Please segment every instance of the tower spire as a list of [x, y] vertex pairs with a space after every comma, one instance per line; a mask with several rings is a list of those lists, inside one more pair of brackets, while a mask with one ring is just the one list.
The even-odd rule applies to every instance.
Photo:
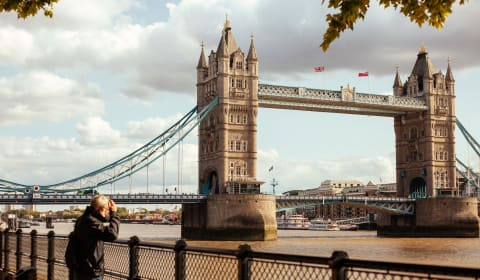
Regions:
[[207, 68], [206, 57], [205, 59], [204, 48], [204, 44], [202, 40], [201, 47], [201, 52], [199, 60], [197, 65], [197, 69], [202, 68]]
[[448, 59], [448, 64], [446, 74], [446, 80], [453, 81], [454, 81], [453, 72], [452, 74], [451, 67], [450, 63], [451, 61], [449, 57]]
[[217, 49], [217, 56], [220, 57], [228, 57], [228, 55], [227, 46], [225, 38], [225, 31], [221, 32], [223, 33]]
[[256, 50], [254, 44], [254, 37], [252, 32], [251, 37], [251, 43], [249, 49], [249, 51], [247, 57], [247, 61], [255, 61], [259, 58], [257, 58]]
[[394, 80], [394, 84], [393, 86], [394, 88], [398, 87], [402, 87], [402, 84], [399, 73], [399, 66], [396, 66], [396, 75]]

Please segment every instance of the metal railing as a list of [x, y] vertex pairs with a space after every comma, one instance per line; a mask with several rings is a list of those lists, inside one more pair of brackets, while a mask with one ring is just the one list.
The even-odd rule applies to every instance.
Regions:
[[[332, 279], [336, 280], [347, 279], [480, 279], [480, 268], [469, 268], [372, 261], [350, 259], [344, 251], [334, 251], [331, 257], [320, 257], [260, 252], [253, 251], [249, 245], [240, 245], [238, 250], [221, 249], [187, 246], [185, 240], [179, 240], [174, 244], [165, 244], [142, 242], [135, 236], [127, 240], [105, 243], [105, 280], [116, 279], [128, 279], [132, 280], [147, 279], [173, 279], [177, 280], [202, 279], [237, 279], [241, 280], [254, 279]], [[68, 279], [68, 270], [64, 261], [64, 257], [68, 236], [56, 236], [52, 230], [46, 235], [40, 235], [34, 230], [30, 233], [24, 233], [19, 230], [15, 232], [0, 232], [0, 279], [4, 279], [9, 274], [11, 275], [25, 267], [33, 267], [36, 271], [36, 279], [59, 280]]]

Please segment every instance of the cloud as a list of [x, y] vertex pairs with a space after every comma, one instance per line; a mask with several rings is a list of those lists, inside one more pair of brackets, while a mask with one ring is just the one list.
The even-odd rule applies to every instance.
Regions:
[[77, 131], [79, 135], [79, 142], [83, 145], [91, 147], [94, 146], [109, 146], [117, 144], [120, 142], [120, 132], [113, 129], [108, 122], [98, 117], [91, 117], [84, 120], [86, 121], [77, 125]]
[[[320, 1], [299, 4], [291, 1], [204, 1], [188, 0], [163, 4], [168, 16], [146, 24], [140, 24], [139, 15], [134, 13], [140, 5], [134, 1], [84, 1], [80, 4], [75, 1], [63, 0], [55, 7], [55, 16], [52, 20], [40, 16], [24, 21], [13, 20], [10, 16], [0, 18], [0, 36], [7, 44], [0, 52], [3, 63], [16, 63], [20, 67], [35, 67], [52, 71], [67, 70], [81, 76], [100, 71], [118, 81], [119, 92], [130, 98], [149, 100], [165, 91], [193, 95], [195, 91], [195, 66], [200, 53], [200, 42], [205, 41], [207, 54], [218, 45], [225, 13], [229, 14], [233, 32], [243, 51], [247, 52], [251, 33], [255, 34], [256, 45], [263, 79], [279, 79], [283, 76], [296, 79], [310, 73], [314, 65], [324, 65], [328, 71], [350, 70], [354, 71], [367, 70], [373, 75], [392, 75], [396, 65], [400, 65], [402, 72], [409, 71], [421, 42], [425, 43], [439, 69], [445, 69], [447, 57], [452, 57], [456, 69], [472, 67], [480, 62], [475, 52], [480, 40], [473, 27], [480, 19], [475, 15], [480, 3], [468, 2], [465, 6], [455, 7], [444, 28], [439, 30], [427, 26], [420, 28], [392, 9], [383, 9], [375, 2], [368, 11], [365, 21], [358, 21], [354, 31], [346, 31], [332, 45], [327, 53], [323, 53], [318, 46], [326, 26], [325, 20], [326, 8]], [[462, 53], [451, 51], [462, 47]]]
[[[305, 189], [318, 187], [323, 181], [331, 179], [356, 179], [366, 183], [371, 180], [378, 183], [381, 177], [383, 182], [395, 182], [395, 164], [389, 156], [366, 157], [332, 160], [293, 160], [284, 158], [275, 150], [258, 151], [258, 179], [266, 182], [263, 186], [263, 192], [272, 192], [271, 183], [274, 177], [279, 183], [275, 191], [278, 193], [293, 189]], [[272, 171], [268, 171], [269, 167], [273, 165], [274, 167]]]
[[127, 133], [127, 137], [134, 139], [152, 139], [158, 136], [162, 132], [169, 128], [172, 125], [182, 118], [182, 114], [177, 114], [164, 118], [149, 118], [145, 120], [141, 121], [132, 121], [127, 123], [128, 132]]
[[101, 114], [103, 111], [103, 103], [99, 96], [99, 90], [93, 85], [89, 83], [81, 84], [75, 80], [65, 78], [46, 72], [38, 72], [32, 71], [10, 77], [0, 78], [0, 102], [4, 109], [0, 113], [0, 124], [13, 124], [34, 122], [41, 121], [59, 122], [77, 115], [84, 115]]

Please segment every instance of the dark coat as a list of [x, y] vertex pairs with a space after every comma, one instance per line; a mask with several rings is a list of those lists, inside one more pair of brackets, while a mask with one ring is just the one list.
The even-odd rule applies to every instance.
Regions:
[[120, 218], [116, 212], [110, 212], [110, 219], [108, 225], [106, 219], [97, 212], [92, 207], [88, 206], [82, 216], [80, 216], [75, 225], [75, 233], [78, 244], [77, 249], [78, 250], [77, 255], [78, 266], [77, 271], [89, 276], [103, 275], [104, 269], [104, 241], [110, 242], [117, 239], [119, 231]]

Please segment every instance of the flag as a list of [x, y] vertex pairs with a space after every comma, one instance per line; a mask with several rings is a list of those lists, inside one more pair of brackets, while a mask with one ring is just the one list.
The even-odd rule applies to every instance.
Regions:
[[358, 77], [365, 77], [369, 76], [369, 73], [367, 72], [359, 72], [358, 75]]
[[324, 66], [319, 66], [314, 68], [315, 72], [323, 72], [325, 70]]
[[273, 170], [274, 168], [273, 164], [268, 170], [269, 172]]

